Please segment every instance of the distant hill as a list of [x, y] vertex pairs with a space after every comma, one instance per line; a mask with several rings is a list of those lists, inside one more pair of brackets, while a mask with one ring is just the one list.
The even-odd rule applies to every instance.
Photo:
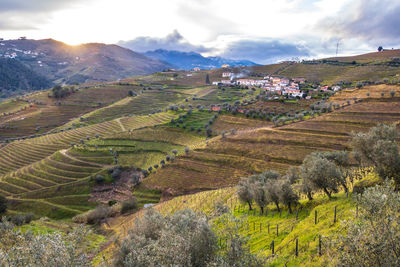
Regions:
[[363, 63], [366, 62], [374, 62], [378, 61], [379, 62], [383, 61], [387, 61], [400, 58], [400, 49], [395, 49], [391, 50], [384, 50], [380, 52], [373, 52], [359, 55], [343, 57], [335, 57], [327, 58], [327, 60], [336, 60], [340, 62], [350, 62], [354, 61]]
[[246, 60], [232, 60], [219, 57], [203, 57], [201, 54], [193, 52], [188, 52], [172, 51], [161, 49], [155, 50], [144, 53], [145, 56], [165, 62], [167, 62], [174, 66], [175, 68], [180, 69], [189, 70], [198, 67], [202, 69], [212, 69], [221, 68], [222, 65], [227, 64], [231, 66], [244, 66], [257, 65], [256, 63]]
[[47, 88], [51, 86], [52, 84], [48, 79], [38, 74], [33, 71], [28, 67], [15, 59], [10, 59], [0, 58], [0, 95], [3, 97], [10, 95], [12, 92], [9, 91], [30, 90], [37, 90]]
[[143, 55], [122, 47], [115, 45], [109, 45], [98, 43], [93, 43], [71, 46], [52, 39], [46, 39], [42, 40], [8, 40], [0, 42], [0, 57], [9, 57], [14, 58], [27, 65], [34, 71], [52, 81], [58, 83], [76, 83], [117, 80], [123, 78], [135, 75], [140, 75], [152, 73], [170, 67], [169, 65], [158, 60], [148, 58]]

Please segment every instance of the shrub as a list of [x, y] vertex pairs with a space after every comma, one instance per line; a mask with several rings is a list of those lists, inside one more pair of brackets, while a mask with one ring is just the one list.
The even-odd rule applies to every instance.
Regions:
[[6, 198], [2, 196], [0, 196], [0, 214], [5, 213], [7, 209], [8, 202]]
[[96, 184], [103, 184], [105, 181], [105, 177], [103, 175], [99, 175], [99, 174], [95, 176], [95, 180]]
[[63, 234], [59, 232], [42, 234], [34, 234], [30, 231], [21, 231], [14, 229], [13, 225], [4, 221], [0, 223], [0, 266], [37, 266], [50, 267], [54, 266], [65, 267], [69, 266], [73, 267], [90, 266], [90, 261], [83, 252], [82, 248], [86, 242], [89, 231], [83, 227], [78, 227], [69, 233]]
[[136, 220], [134, 227], [119, 249], [115, 266], [154, 266], [155, 259], [158, 266], [208, 266], [215, 257], [218, 248], [216, 236], [209, 225], [204, 215], [198, 214], [190, 210], [179, 211], [173, 215], [164, 218], [157, 212], [151, 208], [147, 210], [142, 218]]
[[15, 225], [17, 226], [21, 226], [25, 224], [29, 224], [34, 218], [34, 217], [33, 213], [29, 213], [25, 214], [17, 214], [10, 217], [10, 221]]
[[91, 224], [97, 224], [101, 222], [102, 220], [111, 216], [112, 212], [111, 208], [107, 206], [101, 205], [99, 206], [98, 206], [93, 210], [89, 211], [86, 215], [86, 223]]
[[334, 262], [336, 266], [400, 266], [400, 256], [398, 252], [400, 249], [400, 216], [398, 212], [400, 205], [400, 197], [399, 192], [394, 190], [390, 182], [386, 182], [383, 186], [376, 186], [371, 188], [367, 188], [362, 195], [358, 195], [356, 201], [359, 208], [359, 218], [349, 222], [347, 233], [342, 235], [328, 243], [328, 254]]
[[123, 201], [121, 205], [121, 214], [124, 214], [130, 211], [134, 210], [138, 208], [138, 203], [136, 199], [137, 198], [130, 198], [130, 199]]

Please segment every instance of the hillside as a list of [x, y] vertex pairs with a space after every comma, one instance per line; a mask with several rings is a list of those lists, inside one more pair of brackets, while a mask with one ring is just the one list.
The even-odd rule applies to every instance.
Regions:
[[135, 75], [149, 74], [163, 69], [168, 68], [168, 64], [155, 60], [116, 45], [109, 45], [98, 43], [93, 43], [71, 46], [52, 39], [46, 39], [42, 40], [9, 40], [1, 41], [0, 52], [0, 57], [12, 57], [27, 65], [34, 71], [39, 74], [56, 83], [69, 83], [67, 84], [101, 81], [110, 81]]
[[0, 58], [0, 97], [4, 98], [18, 91], [22, 91], [37, 90], [47, 88], [51, 86], [51, 82], [43, 76], [39, 75], [23, 64], [17, 60], [11, 59]]
[[196, 67], [203, 69], [217, 69], [222, 67], [222, 65], [226, 64], [230, 66], [244, 66], [257, 65], [256, 63], [246, 60], [232, 60], [219, 57], [205, 57], [198, 53], [192, 52], [168, 51], [170, 50], [156, 49], [158, 50], [150, 51], [144, 53], [145, 56], [165, 62], [170, 63], [175, 69], [186, 70], [190, 70]]
[[[79, 85], [68, 95], [62, 98], [54, 98], [51, 91], [41, 91], [0, 102], [0, 195], [8, 199], [7, 216], [32, 212], [35, 220], [27, 227], [48, 229], [58, 225], [68, 224], [72, 228], [77, 228], [78, 224], [85, 223], [99, 235], [90, 259], [96, 263], [113, 256], [117, 246], [134, 224], [134, 220], [142, 215], [146, 207], [152, 205], [165, 216], [187, 208], [206, 213], [218, 235], [219, 246], [222, 250], [230, 239], [224, 231], [224, 217], [215, 216], [215, 206], [219, 203], [229, 207], [230, 214], [245, 223], [234, 231], [248, 241], [249, 251], [253, 254], [266, 257], [273, 266], [297, 266], [302, 263], [311, 266], [325, 266], [330, 264], [326, 255], [327, 247], [322, 247], [322, 256], [318, 254], [319, 234], [324, 242], [346, 227], [342, 220], [353, 219], [354, 202], [351, 192], [348, 196], [339, 188], [330, 199], [320, 190], [314, 191], [314, 200], [309, 201], [301, 190], [301, 180], [291, 186], [300, 196], [300, 203], [291, 214], [284, 204], [281, 213], [272, 205], [267, 206], [268, 213], [261, 216], [259, 207], [251, 211], [237, 199], [236, 186], [241, 178], [271, 170], [284, 174], [291, 167], [300, 166], [309, 154], [319, 151], [351, 151], [352, 132], [365, 132], [380, 123], [394, 124], [400, 129], [400, 90], [395, 74], [399, 67], [393, 65], [343, 64], [322, 61], [318, 63], [283, 63], [271, 65], [195, 71], [168, 71], [133, 77], [114, 82]], [[303, 85], [310, 90], [311, 99], [297, 98], [268, 98], [260, 87], [234, 85], [225, 86], [205, 84], [206, 76], [212, 81], [219, 81], [226, 70], [258, 79], [268, 74], [281, 75], [288, 73], [296, 77], [317, 77], [328, 83], [348, 77], [352, 82], [339, 91], [327, 93], [312, 89], [313, 83], [308, 81]], [[374, 185], [379, 179], [371, 169], [360, 169], [356, 159], [350, 155], [346, 182], [351, 191], [354, 185]], [[360, 77], [352, 74], [355, 69], [372, 80], [377, 79], [379, 84], [356, 86]], [[122, 207], [129, 201], [135, 202], [127, 211], [122, 212]], [[299, 243], [299, 257], [294, 255], [296, 238]], [[271, 244], [274, 240], [276, 256], [272, 257]], [[375, 67], [383, 68], [383, 72], [374, 72]], [[333, 219], [337, 207], [337, 221]], [[36, 220], [43, 216], [51, 219]]]

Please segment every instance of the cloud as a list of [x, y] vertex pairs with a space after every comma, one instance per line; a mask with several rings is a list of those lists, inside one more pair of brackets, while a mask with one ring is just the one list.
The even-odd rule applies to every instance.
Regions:
[[229, 43], [226, 47], [220, 54], [220, 56], [232, 59], [245, 59], [253, 61], [257, 63], [265, 64], [272, 63], [283, 60], [288, 60], [297, 57], [302, 58], [310, 56], [310, 52], [308, 48], [303, 45], [285, 42], [278, 40], [270, 40], [240, 40]]
[[[69, 8], [82, 3], [82, 1], [76, 0], [28, 0], [30, 1], [22, 0], [0, 0], [0, 30], [27, 30], [36, 29], [38, 25], [47, 22], [51, 17], [51, 12], [64, 9]], [[83, 2], [89, 2], [94, 0], [86, 0]]]
[[192, 52], [203, 53], [211, 50], [201, 45], [197, 46], [190, 43], [175, 29], [173, 32], [162, 38], [150, 37], [138, 37], [132, 40], [126, 41], [119, 41], [118, 45], [125, 47], [137, 52], [145, 52], [154, 50], [159, 49], [171, 50], [175, 50], [187, 52]]
[[358, 38], [363, 40], [372, 45], [378, 45], [382, 44], [391, 45], [400, 45], [400, 1], [384, 0], [356, 0], [346, 4], [338, 15], [327, 18], [320, 22], [318, 27], [327, 31], [332, 35], [345, 38]]

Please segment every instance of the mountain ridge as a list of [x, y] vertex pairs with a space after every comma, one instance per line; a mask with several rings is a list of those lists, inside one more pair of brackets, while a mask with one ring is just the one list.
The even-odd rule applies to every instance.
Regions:
[[145, 56], [165, 62], [167, 62], [172, 65], [176, 68], [180, 69], [189, 70], [198, 67], [202, 69], [212, 69], [221, 68], [225, 64], [232, 66], [242, 66], [259, 65], [249, 60], [235, 60], [227, 59], [220, 57], [216, 56], [210, 57], [205, 57], [198, 53], [194, 52], [184, 52], [175, 50], [155, 49], [157, 50], [148, 51], [142, 54], [146, 55]]
[[55, 83], [65, 83], [69, 84], [76, 83], [92, 82], [111, 81], [131, 76], [148, 74], [162, 70], [171, 66], [157, 60], [148, 58], [141, 54], [114, 44], [90, 43], [73, 46], [52, 39], [32, 40], [24, 39], [6, 40], [0, 42], [0, 57], [16, 59], [40, 75], [45, 77]]

